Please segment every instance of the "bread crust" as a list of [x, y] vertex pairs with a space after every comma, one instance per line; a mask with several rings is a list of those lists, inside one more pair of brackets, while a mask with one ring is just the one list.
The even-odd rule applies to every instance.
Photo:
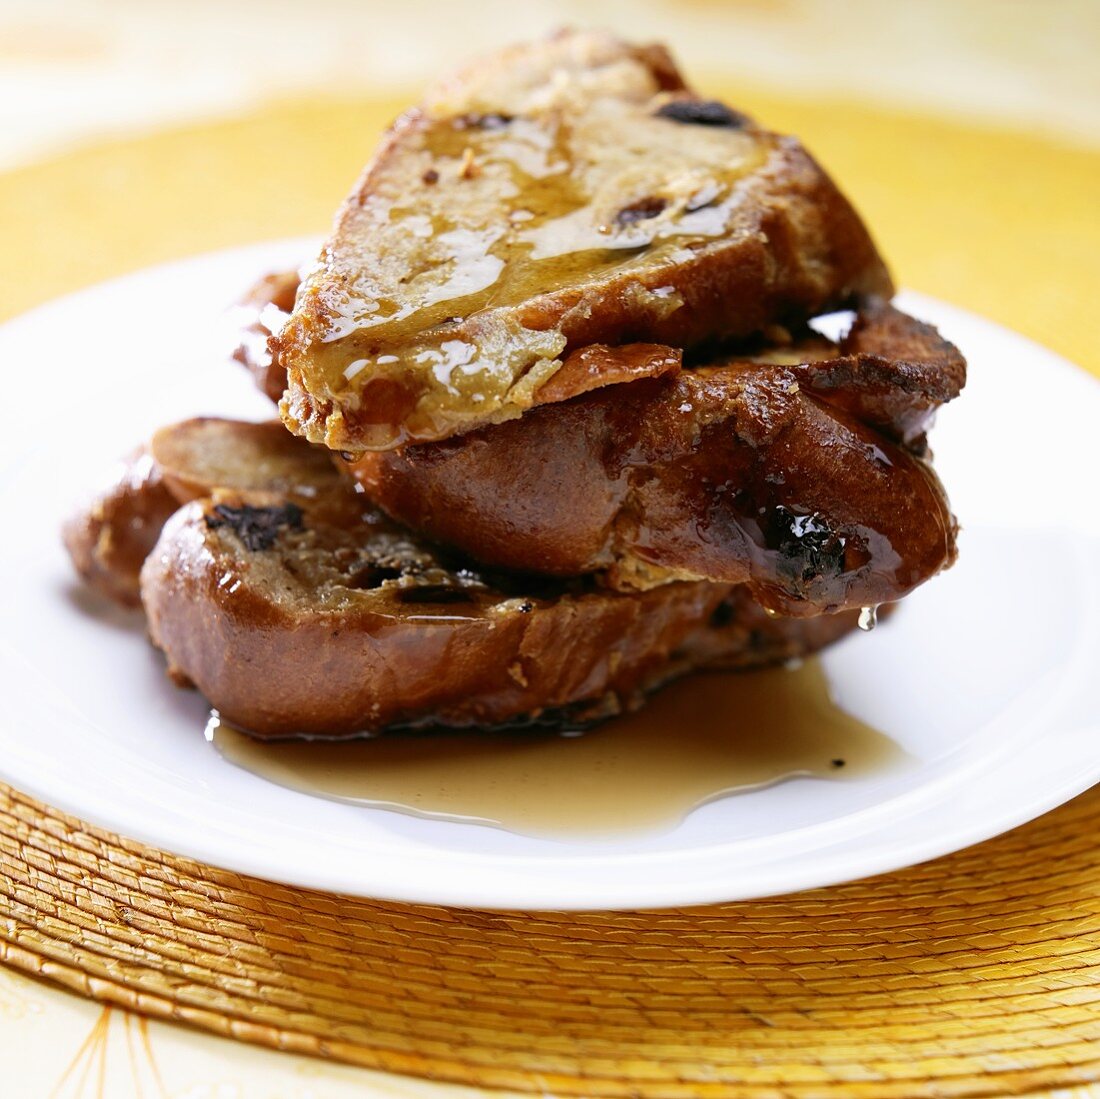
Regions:
[[141, 447], [116, 466], [104, 486], [80, 506], [62, 527], [62, 539], [75, 569], [84, 582], [102, 595], [126, 607], [140, 607], [139, 575], [142, 564], [154, 545], [164, 524], [180, 503], [165, 484], [159, 468], [145, 447]]
[[797, 346], [604, 389], [528, 413], [524, 418], [443, 442], [365, 455], [348, 466], [370, 497], [399, 522], [488, 565], [566, 576], [602, 571], [615, 588], [645, 588], [675, 579], [747, 583], [757, 601], [781, 614], [802, 616], [894, 601], [954, 560], [957, 525], [941, 485], [923, 455], [925, 431], [936, 408], [957, 393], [965, 380], [965, 363], [958, 351], [932, 329], [881, 302], [867, 306], [840, 347], [802, 360]]
[[644, 593], [620, 594], [587, 584], [551, 585], [531, 580], [506, 583], [452, 567], [419, 544], [407, 544], [374, 515], [336, 529], [307, 515], [300, 527], [285, 527], [269, 545], [250, 548], [216, 510], [281, 507], [277, 495], [237, 493], [191, 503], [172, 517], [142, 571], [142, 591], [152, 639], [168, 657], [170, 674], [192, 681], [224, 719], [260, 738], [356, 736], [398, 727], [485, 727], [538, 722], [586, 725], [640, 705], [647, 693], [674, 677], [698, 667], [745, 668], [805, 655], [852, 630], [853, 615], [809, 621], [772, 619], [742, 589], [716, 584], [670, 584]]
[[520, 416], [570, 351], [595, 343], [649, 342], [679, 347], [760, 332], [769, 325], [845, 306], [863, 294], [890, 295], [891, 281], [866, 229], [849, 203], [801, 145], [687, 89], [664, 52], [632, 47], [604, 34], [567, 33], [529, 46], [513, 48], [444, 83], [396, 123], [344, 205], [318, 263], [302, 285], [292, 317], [270, 343], [275, 358], [288, 374], [282, 414], [290, 429], [336, 450], [361, 451], [442, 438]]
[[677, 584], [637, 596], [605, 591], [592, 581], [553, 582], [488, 574], [403, 532], [370, 506], [324, 454], [288, 434], [279, 422], [255, 424], [199, 417], [164, 428], [135, 456], [100, 502], [73, 525], [80, 546], [99, 550], [81, 570], [91, 584], [133, 606], [143, 559], [142, 591], [151, 637], [167, 654], [169, 676], [181, 686], [197, 686], [224, 717], [257, 736], [351, 736], [397, 726], [587, 724], [640, 704], [646, 694], [669, 679], [699, 667], [745, 668], [806, 655], [855, 628], [852, 615], [804, 621], [771, 618], [741, 589], [719, 584]]

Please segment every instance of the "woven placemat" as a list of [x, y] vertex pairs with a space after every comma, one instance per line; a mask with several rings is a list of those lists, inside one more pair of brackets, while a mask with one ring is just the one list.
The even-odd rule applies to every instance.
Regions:
[[560, 1095], [669, 1097], [952, 1096], [1024, 1094], [1100, 1078], [1100, 788], [1005, 836], [944, 859], [862, 882], [764, 901], [644, 913], [547, 913], [491, 912], [358, 900], [242, 877], [119, 839], [0, 785], [0, 960], [108, 1003], [261, 1044], [406, 1074]]

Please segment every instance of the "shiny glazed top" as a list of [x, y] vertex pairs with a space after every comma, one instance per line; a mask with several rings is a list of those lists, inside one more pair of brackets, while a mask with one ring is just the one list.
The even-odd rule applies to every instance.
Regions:
[[396, 124], [338, 217], [334, 232], [301, 288], [293, 314], [271, 345], [290, 382], [282, 414], [292, 430], [335, 449], [359, 451], [439, 438], [520, 415], [559, 368], [565, 352], [595, 342], [650, 341], [683, 347], [710, 336], [745, 336], [780, 318], [841, 304], [857, 292], [889, 292], [888, 277], [858, 217], [797, 142], [769, 133], [723, 105], [699, 99], [687, 90], [664, 50], [633, 48], [603, 34], [568, 34], [507, 52], [440, 86]]

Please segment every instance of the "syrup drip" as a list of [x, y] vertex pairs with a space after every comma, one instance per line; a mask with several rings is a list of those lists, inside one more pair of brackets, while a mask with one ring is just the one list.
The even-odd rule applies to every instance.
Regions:
[[878, 604], [861, 608], [857, 622], [859, 629], [864, 631], [869, 632], [875, 628], [877, 624]]

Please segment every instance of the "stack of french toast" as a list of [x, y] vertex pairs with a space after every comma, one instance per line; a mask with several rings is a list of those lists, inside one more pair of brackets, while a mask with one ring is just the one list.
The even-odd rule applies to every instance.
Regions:
[[[804, 656], [852, 631], [955, 560], [957, 524], [931, 464], [925, 436], [936, 410], [963, 388], [966, 362], [936, 331], [893, 307], [891, 278], [858, 214], [797, 140], [769, 132], [741, 113], [691, 91], [662, 47], [633, 47], [607, 34], [569, 32], [503, 52], [443, 81], [395, 123], [343, 207], [317, 261], [303, 272], [265, 276], [246, 298], [239, 357], [282, 415], [263, 424], [201, 418], [163, 428], [131, 457], [119, 478], [66, 526], [65, 539], [80, 574], [116, 600], [141, 606], [174, 680], [196, 686], [227, 721], [259, 737], [370, 735], [389, 728], [585, 725], [637, 706], [668, 680], [698, 668], [748, 668]], [[818, 318], [850, 310], [844, 335], [830, 339]]]

